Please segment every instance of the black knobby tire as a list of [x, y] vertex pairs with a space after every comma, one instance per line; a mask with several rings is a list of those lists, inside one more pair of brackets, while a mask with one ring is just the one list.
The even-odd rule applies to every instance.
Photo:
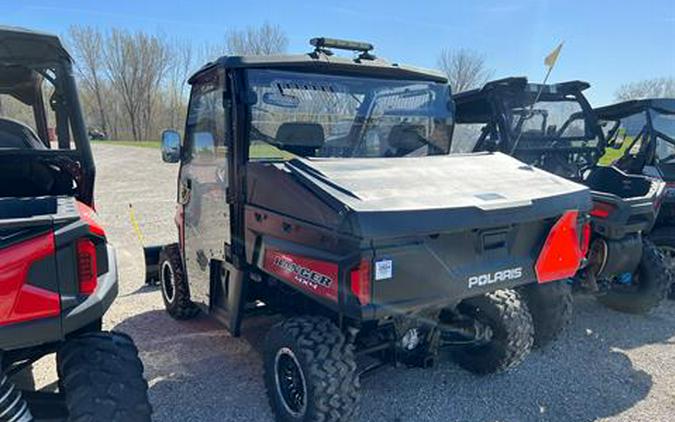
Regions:
[[655, 229], [650, 233], [649, 238], [660, 251], [663, 255], [670, 272], [671, 280], [671, 286], [668, 297], [668, 298], [675, 301], [675, 227], [660, 227]]
[[643, 247], [642, 258], [636, 272], [633, 277], [634, 282], [631, 286], [614, 285], [608, 293], [597, 297], [598, 301], [609, 308], [617, 311], [634, 314], [643, 314], [647, 313], [659, 305], [666, 297], [671, 287], [671, 277], [665, 259], [654, 244], [649, 239], [643, 239]]
[[534, 326], [534, 347], [539, 348], [548, 344], [557, 338], [571, 321], [573, 310], [573, 303], [572, 290], [571, 286], [567, 280], [563, 280], [542, 284], [533, 283], [519, 289], [522, 298], [525, 302], [531, 314]]
[[532, 318], [526, 304], [516, 291], [503, 289], [488, 293], [484, 295], [465, 300], [457, 308], [462, 313], [476, 319], [480, 322], [489, 326], [493, 333], [489, 342], [476, 346], [468, 346], [454, 353], [454, 358], [461, 367], [477, 374], [486, 374], [502, 372], [512, 368], [522, 362], [529, 353], [533, 345], [534, 329]]
[[124, 334], [113, 332], [97, 332], [84, 334], [68, 339], [57, 352], [57, 365], [60, 376], [59, 384], [65, 396], [65, 400], [69, 415], [68, 422], [92, 422], [96, 421], [123, 422], [145, 422], [150, 421], [152, 410], [147, 393], [148, 386], [143, 376], [143, 366], [138, 356], [138, 352], [131, 338]]
[[162, 297], [165, 307], [170, 316], [178, 320], [185, 320], [193, 318], [200, 312], [197, 306], [191, 301], [188, 281], [183, 266], [179, 246], [175, 244], [164, 246], [159, 254], [159, 281], [161, 289]]
[[335, 325], [328, 318], [304, 316], [290, 318], [275, 325], [267, 335], [264, 352], [264, 377], [269, 401], [277, 420], [286, 422], [311, 421], [337, 422], [350, 420], [357, 407], [359, 396], [359, 379], [352, 345]]

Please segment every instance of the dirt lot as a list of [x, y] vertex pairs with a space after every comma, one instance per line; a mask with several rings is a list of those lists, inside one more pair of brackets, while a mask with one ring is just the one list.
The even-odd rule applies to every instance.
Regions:
[[[574, 322], [559, 342], [542, 351], [535, 351], [522, 366], [507, 374], [483, 377], [471, 375], [448, 361], [431, 370], [386, 369], [363, 381], [363, 398], [358, 421], [578, 421], [600, 420], [615, 421], [675, 421], [675, 302], [669, 303], [647, 317], [629, 316], [603, 309], [590, 298], [577, 298]], [[260, 346], [269, 321], [257, 320], [248, 322], [244, 328], [245, 338], [232, 339], [216, 324], [203, 317], [191, 322], [176, 322], [164, 314], [160, 294], [156, 289], [143, 287], [143, 264], [141, 247], [129, 221], [129, 203], [133, 204], [148, 244], [174, 242], [176, 237], [173, 221], [177, 165], [162, 164], [157, 150], [119, 146], [95, 145], [98, 172], [97, 205], [112, 242], [117, 246], [121, 289], [120, 296], [105, 320], [106, 328], [127, 332], [135, 338], [141, 352], [157, 421], [272, 421], [262, 382]], [[53, 362], [45, 359], [38, 367], [38, 381], [44, 385], [53, 381]]]

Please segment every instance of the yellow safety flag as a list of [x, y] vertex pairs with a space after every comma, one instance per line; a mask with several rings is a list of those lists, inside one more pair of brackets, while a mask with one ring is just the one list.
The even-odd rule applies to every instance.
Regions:
[[138, 223], [136, 218], [134, 209], [132, 204], [130, 202], [129, 205], [129, 215], [130, 221], [135, 232], [142, 246], [144, 243], [144, 239]]
[[547, 55], [544, 61], [544, 64], [550, 68], [548, 69], [552, 69], [555, 65], [558, 59], [561, 50], [563, 46], [564, 42], [562, 42], [548, 55]]

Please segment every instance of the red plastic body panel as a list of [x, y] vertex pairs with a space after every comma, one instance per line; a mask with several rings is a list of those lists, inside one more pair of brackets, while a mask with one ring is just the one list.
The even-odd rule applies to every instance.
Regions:
[[105, 237], [105, 232], [103, 228], [97, 220], [96, 212], [88, 206], [78, 201], [77, 203], [79, 211], [81, 217], [89, 227], [92, 233], [98, 235]]
[[283, 252], [275, 249], [266, 249], [263, 264], [264, 269], [278, 278], [298, 287], [303, 290], [330, 300], [337, 302], [338, 298], [338, 264], [313, 259]]
[[33, 263], [54, 254], [55, 246], [53, 233], [49, 233], [0, 250], [0, 325], [4, 325], [38, 319], [58, 316], [61, 310], [60, 297], [58, 293], [42, 289], [28, 284], [29, 269]]
[[578, 271], [584, 257], [582, 242], [578, 228], [578, 212], [576, 211], [568, 211], [558, 220], [549, 233], [535, 265], [535, 270], [539, 284], [560, 280], [571, 277]]

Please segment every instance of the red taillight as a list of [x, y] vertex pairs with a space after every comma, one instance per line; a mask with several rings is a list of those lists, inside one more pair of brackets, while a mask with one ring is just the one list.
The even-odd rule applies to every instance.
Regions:
[[359, 266], [353, 269], [350, 274], [350, 279], [351, 291], [357, 298], [362, 305], [368, 305], [371, 301], [371, 268], [370, 261], [364, 259], [360, 262]]
[[105, 232], [101, 225], [97, 222], [96, 214], [94, 210], [81, 202], [77, 202], [79, 212], [82, 219], [86, 222], [89, 227], [91, 232], [94, 234], [105, 237]]
[[97, 285], [97, 271], [96, 248], [95, 244], [90, 239], [79, 239], [76, 244], [77, 254], [77, 263], [79, 286], [80, 294], [89, 295], [95, 292]]
[[577, 227], [578, 211], [567, 211], [556, 223], [550, 231], [535, 265], [535, 270], [538, 282], [541, 283], [565, 279], [574, 275], [578, 269], [584, 256], [580, 243]]
[[610, 204], [602, 202], [595, 202], [592, 209], [590, 213], [593, 217], [601, 218], [605, 218], [609, 216], [614, 209], [614, 206]]

